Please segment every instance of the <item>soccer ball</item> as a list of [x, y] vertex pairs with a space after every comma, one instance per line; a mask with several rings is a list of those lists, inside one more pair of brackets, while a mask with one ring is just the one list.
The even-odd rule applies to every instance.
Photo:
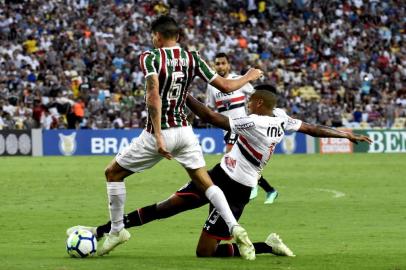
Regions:
[[92, 256], [96, 253], [97, 246], [97, 242], [96, 238], [90, 231], [81, 229], [75, 231], [71, 233], [66, 242], [66, 246], [67, 252], [71, 257], [82, 258]]

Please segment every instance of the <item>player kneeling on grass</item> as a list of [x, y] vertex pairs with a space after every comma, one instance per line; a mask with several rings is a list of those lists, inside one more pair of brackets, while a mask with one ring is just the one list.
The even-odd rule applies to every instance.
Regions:
[[[248, 103], [249, 116], [233, 119], [214, 112], [209, 109], [192, 97], [188, 97], [187, 103], [190, 109], [202, 119], [218, 127], [235, 132], [239, 137], [237, 142], [229, 153], [225, 154], [220, 162], [209, 173], [214, 183], [222, 189], [237, 221], [239, 219], [245, 206], [249, 201], [251, 188], [256, 185], [263, 169], [272, 155], [276, 145], [281, 141], [286, 131], [299, 131], [317, 137], [327, 137], [346, 138], [355, 143], [372, 141], [366, 136], [342, 132], [328, 127], [308, 124], [285, 115], [274, 117], [273, 110], [277, 99], [274, 87], [267, 85], [262, 85], [256, 87]], [[189, 182], [165, 201], [144, 207], [125, 215], [124, 222], [126, 228], [143, 225], [154, 220], [166, 218], [177, 214], [181, 212], [199, 207], [210, 202], [193, 182]], [[220, 244], [221, 240], [231, 239], [231, 235], [224, 221], [214, 207], [210, 205], [209, 215], [203, 228], [196, 251], [198, 257], [208, 257], [212, 256], [223, 257], [239, 256], [240, 252], [235, 244]], [[265, 241], [254, 243], [255, 254], [268, 253], [284, 256], [294, 256], [292, 252], [275, 233], [271, 233]], [[67, 233], [79, 228], [84, 228], [90, 230], [99, 238], [110, 231], [110, 223], [96, 227], [76, 226], [68, 229]]]

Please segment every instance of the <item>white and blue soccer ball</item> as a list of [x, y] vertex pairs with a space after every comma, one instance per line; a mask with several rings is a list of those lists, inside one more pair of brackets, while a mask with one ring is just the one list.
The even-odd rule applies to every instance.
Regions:
[[70, 234], [66, 242], [66, 246], [67, 252], [71, 257], [80, 258], [88, 257], [95, 255], [97, 248], [97, 242], [96, 238], [90, 231], [81, 229], [75, 231]]

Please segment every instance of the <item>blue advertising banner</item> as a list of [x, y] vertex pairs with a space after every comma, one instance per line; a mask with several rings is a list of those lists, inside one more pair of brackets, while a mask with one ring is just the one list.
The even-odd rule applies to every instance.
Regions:
[[[73, 155], [114, 155], [131, 143], [132, 139], [136, 138], [142, 131], [142, 129], [122, 130], [112, 129], [110, 130], [43, 130], [43, 155], [64, 155], [68, 156]], [[223, 153], [224, 147], [222, 130], [218, 129], [193, 129], [198, 138], [204, 153], [209, 154]]]
[[[131, 141], [141, 133], [142, 129], [122, 130], [113, 129], [109, 130], [43, 130], [43, 155], [64, 155], [68, 156], [73, 155], [114, 155], [131, 143]], [[223, 130], [214, 129], [193, 129], [198, 138], [203, 150], [204, 154], [220, 154], [224, 152]], [[306, 135], [299, 133], [286, 134], [281, 143], [277, 145], [275, 153], [284, 153], [288, 154], [297, 153], [306, 153]]]
[[281, 154], [292, 154], [303, 153], [307, 153], [306, 136], [305, 134], [301, 133], [297, 133], [293, 132], [295, 133], [286, 133], [282, 141], [282, 142], [277, 145], [274, 153]]

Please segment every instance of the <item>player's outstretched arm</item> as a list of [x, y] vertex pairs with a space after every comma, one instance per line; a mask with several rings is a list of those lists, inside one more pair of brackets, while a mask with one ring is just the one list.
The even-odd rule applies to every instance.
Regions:
[[246, 72], [243, 76], [236, 79], [227, 79], [220, 76], [217, 76], [210, 84], [222, 92], [226, 93], [235, 91], [236, 90], [241, 88], [246, 84], [252, 81], [259, 79], [263, 74], [263, 73], [260, 69], [250, 68], [247, 73]]
[[359, 142], [363, 142], [372, 143], [372, 140], [367, 136], [358, 134], [354, 134], [345, 132], [332, 128], [325, 126], [319, 125], [315, 125], [303, 122], [300, 127], [298, 131], [302, 133], [304, 133], [314, 137], [324, 137], [329, 138], [327, 137], [340, 138], [345, 138], [356, 144]]
[[161, 128], [161, 113], [162, 101], [159, 94], [159, 82], [157, 74], [152, 74], [146, 78], [146, 103], [148, 110], [154, 130], [154, 134], [156, 139], [156, 144], [158, 152], [163, 156], [168, 159], [172, 159], [172, 156], [166, 149], [165, 143], [162, 135]]
[[209, 123], [217, 127], [221, 128], [225, 130], [230, 130], [230, 127], [229, 118], [221, 114], [217, 113], [213, 111], [197, 100], [190, 95], [188, 95], [187, 100], [187, 106], [198, 116], [205, 122]]

